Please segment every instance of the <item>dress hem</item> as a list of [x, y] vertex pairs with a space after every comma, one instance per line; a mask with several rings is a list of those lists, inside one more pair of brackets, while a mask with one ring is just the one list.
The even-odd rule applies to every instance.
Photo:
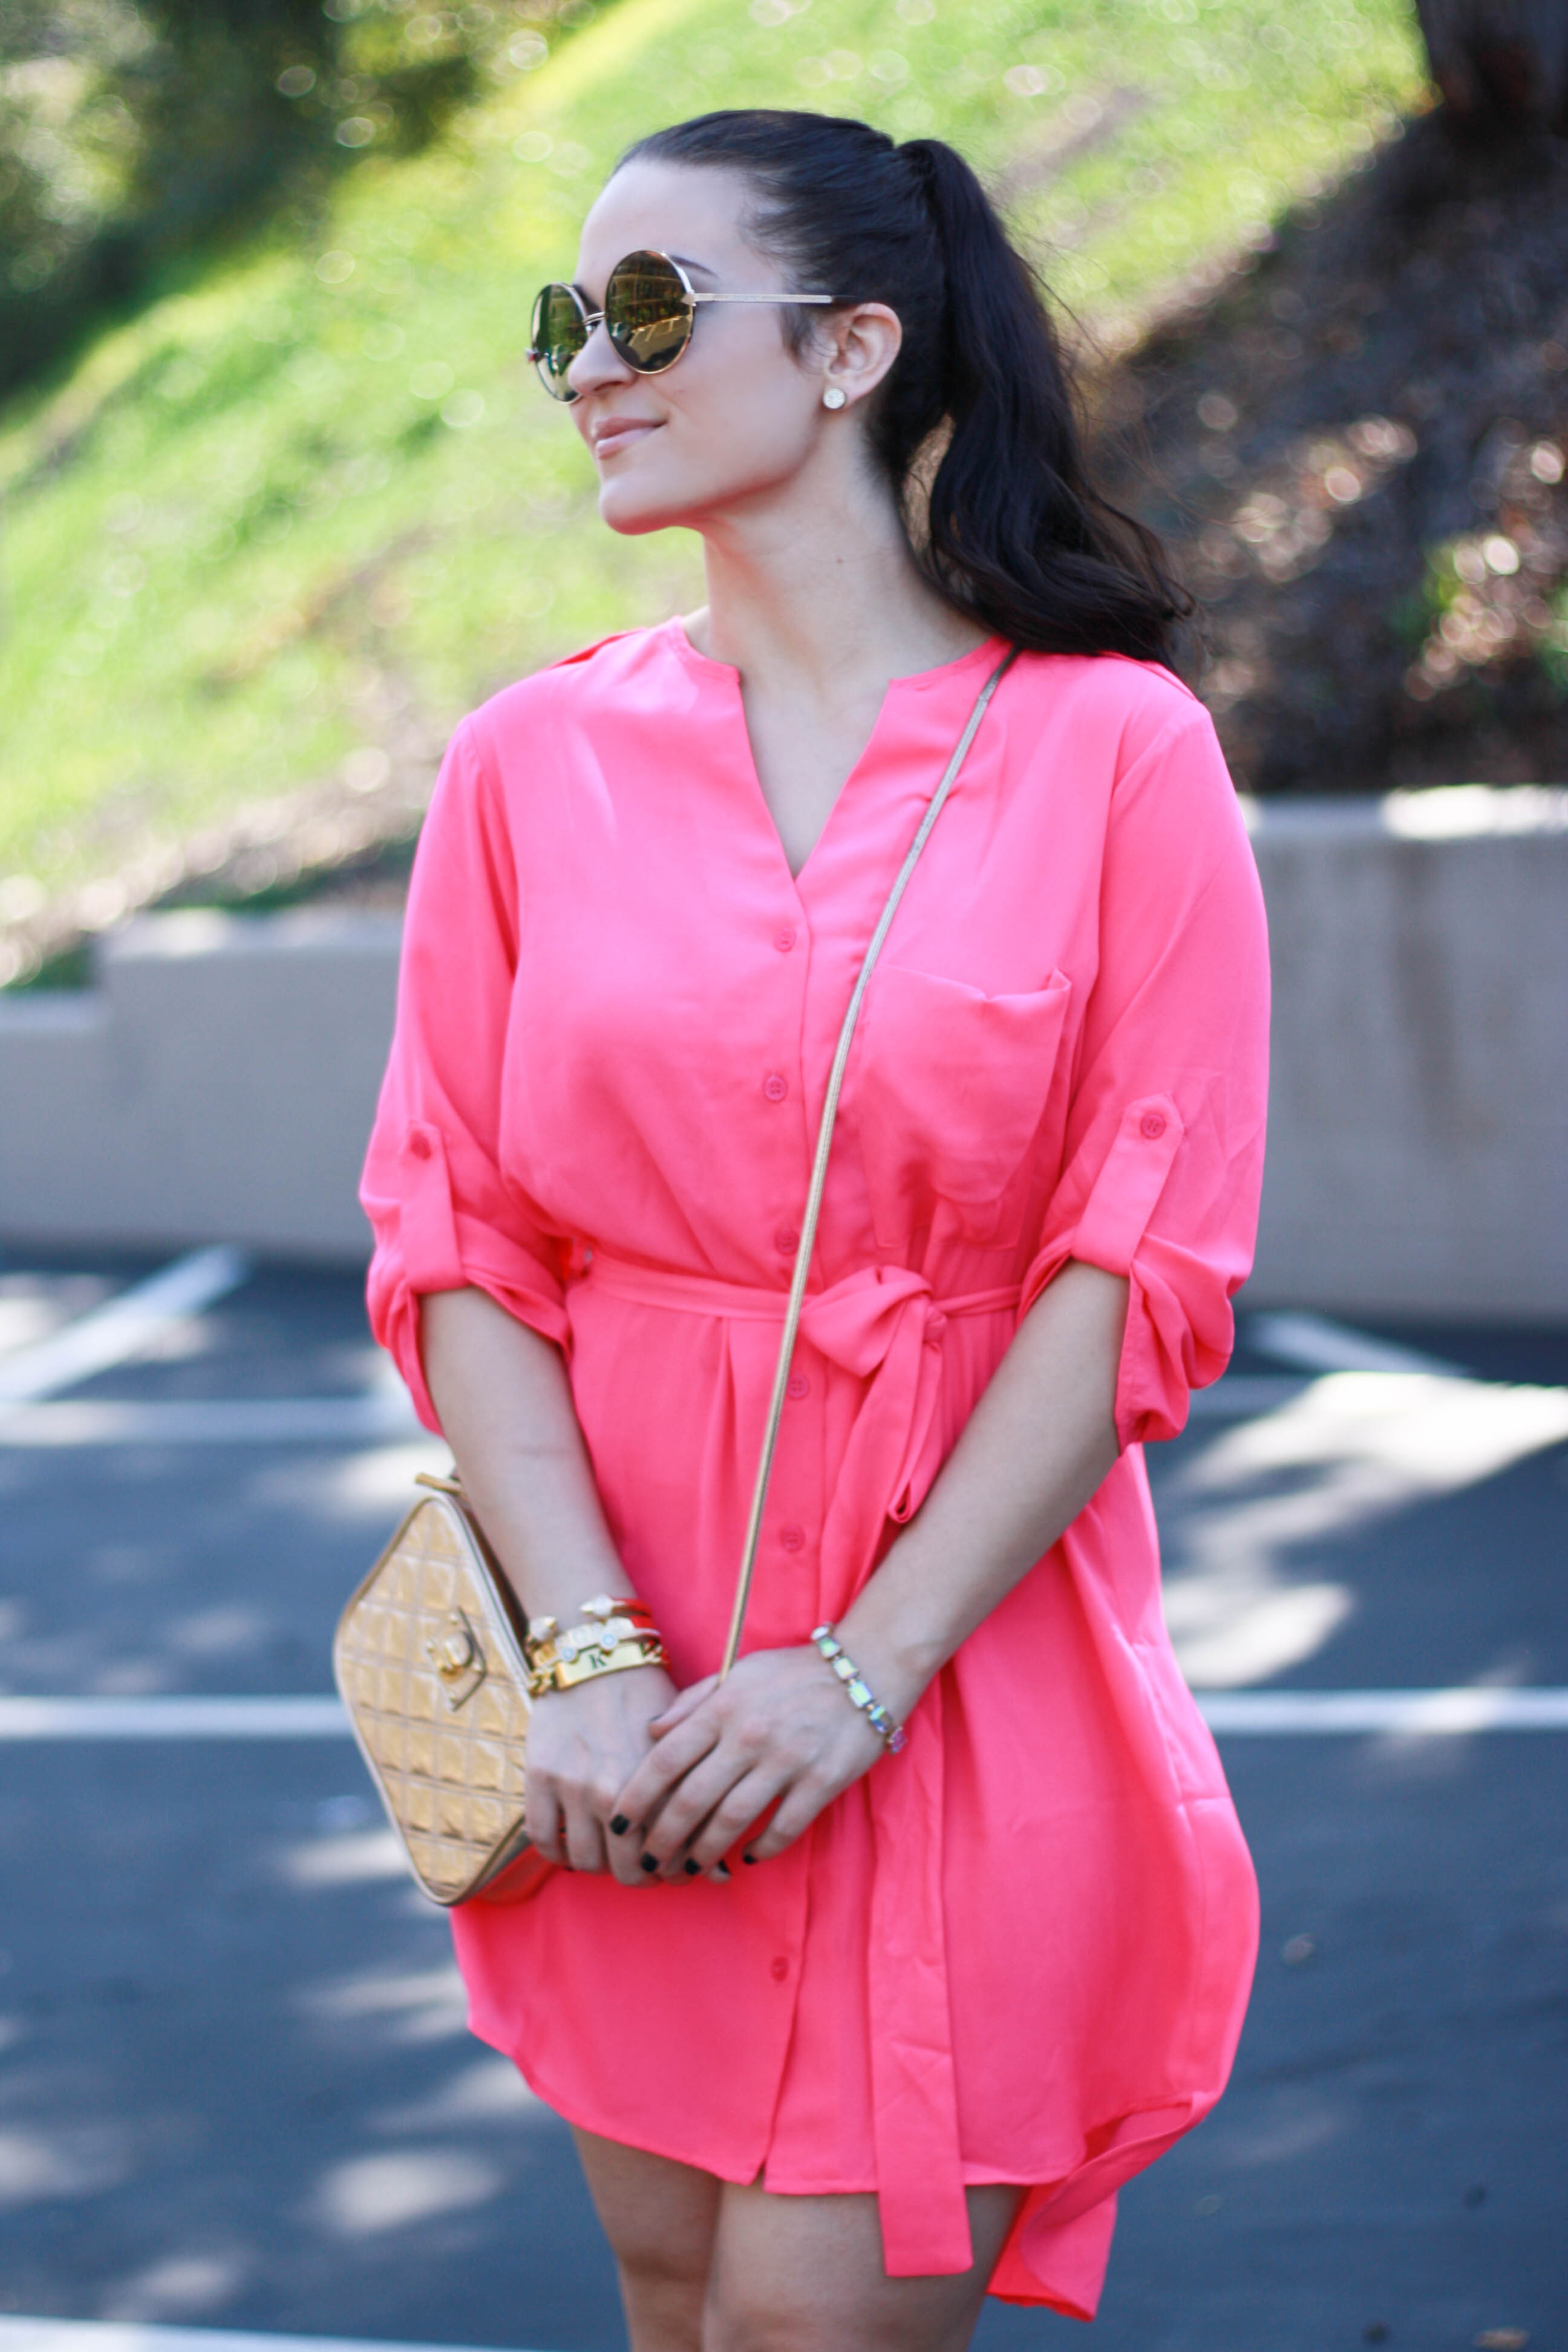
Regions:
[[[752, 2171], [729, 2169], [672, 2146], [652, 2147], [644, 2142], [597, 2131], [595, 2126], [568, 2111], [574, 2104], [548, 2088], [542, 2071], [524, 2063], [521, 2054], [486, 2031], [470, 2015], [469, 2031], [513, 2064], [532, 2094], [570, 2126], [667, 2160], [683, 2164], [736, 2186], [762, 2185], [769, 2193], [782, 2195], [878, 2195], [877, 2184], [788, 2186], [767, 2179], [765, 2155]], [[1033, 2196], [1042, 2189], [1061, 2190], [1065, 2177], [1058, 2171], [1032, 2179], [983, 2165], [962, 2164], [963, 2187], [1008, 2186], [1021, 2190], [1024, 2200], [986, 2287], [986, 2296], [1013, 2305], [1047, 2308], [1078, 2320], [1092, 2319], [1094, 2310], [1049, 2289], [1042, 2279], [1037, 2292], [1019, 2292], [1017, 2275], [1020, 2265], [1037, 2277], [1019, 2251], [1018, 2242]], [[1001, 2289], [994, 2282], [1005, 2270], [1008, 2284]]]

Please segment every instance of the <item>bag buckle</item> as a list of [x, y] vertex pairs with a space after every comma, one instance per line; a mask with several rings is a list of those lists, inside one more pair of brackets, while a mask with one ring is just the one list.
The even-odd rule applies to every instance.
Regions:
[[488, 1670], [482, 1648], [471, 1622], [461, 1610], [455, 1608], [448, 1612], [446, 1633], [426, 1639], [425, 1648], [445, 1689], [448, 1709], [455, 1712], [461, 1708], [482, 1684]]

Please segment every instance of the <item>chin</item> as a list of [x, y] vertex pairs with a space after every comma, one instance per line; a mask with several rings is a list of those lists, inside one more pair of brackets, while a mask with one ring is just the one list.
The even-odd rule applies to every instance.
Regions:
[[602, 484], [597, 503], [600, 520], [619, 535], [636, 536], [678, 526], [686, 520], [685, 505], [672, 506], [669, 501], [632, 494], [618, 484]]
[[681, 491], [673, 485], [635, 479], [629, 470], [626, 478], [609, 478], [601, 479], [598, 495], [598, 510], [601, 521], [621, 535], [640, 535], [689, 523], [712, 501], [694, 491], [689, 485]]
[[710, 472], [704, 479], [661, 482], [647, 477], [639, 480], [629, 467], [624, 476], [601, 478], [597, 510], [604, 524], [621, 535], [633, 536], [677, 527], [700, 530], [706, 520], [719, 514], [738, 512], [760, 500], [765, 501], [790, 479], [794, 467], [774, 461], [734, 467], [720, 478]]

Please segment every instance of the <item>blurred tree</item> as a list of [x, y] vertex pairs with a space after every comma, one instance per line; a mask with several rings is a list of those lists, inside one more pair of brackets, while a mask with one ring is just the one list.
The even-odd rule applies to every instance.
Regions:
[[1534, 124], [1568, 131], [1568, 0], [1416, 0], [1416, 12], [1434, 76], [1452, 119], [1479, 128]]
[[212, 236], [371, 148], [418, 145], [473, 88], [485, 31], [519, 10], [489, 7], [411, 19], [395, 0], [0, 0], [0, 396], [67, 352], [96, 315], [136, 298], [165, 266]]

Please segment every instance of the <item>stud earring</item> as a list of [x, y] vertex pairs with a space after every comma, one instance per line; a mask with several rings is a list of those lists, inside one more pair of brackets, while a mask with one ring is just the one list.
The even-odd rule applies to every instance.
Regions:
[[829, 385], [824, 391], [822, 397], [822, 404], [826, 408], [836, 411], [842, 408], [846, 404], [847, 395], [840, 386]]

